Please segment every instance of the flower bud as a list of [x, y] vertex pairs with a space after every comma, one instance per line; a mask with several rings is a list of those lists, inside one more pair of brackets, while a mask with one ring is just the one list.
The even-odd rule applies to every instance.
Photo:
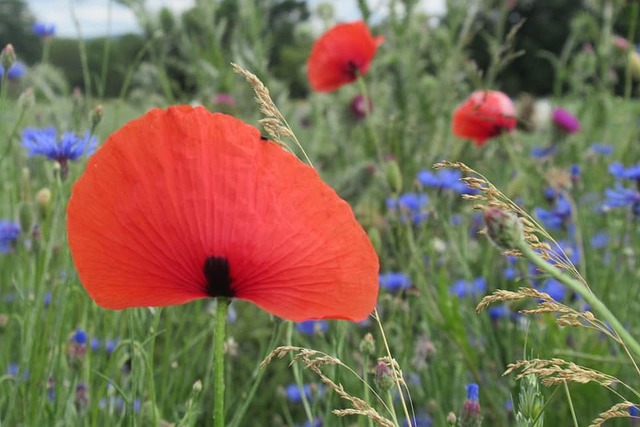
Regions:
[[518, 216], [514, 213], [495, 206], [487, 206], [484, 211], [483, 216], [486, 227], [488, 237], [492, 243], [502, 250], [511, 250], [516, 248], [524, 242], [524, 233], [522, 224]]
[[0, 65], [7, 71], [16, 61], [16, 56], [14, 48], [12, 44], [7, 44], [4, 48], [0, 53]]
[[20, 94], [17, 102], [18, 106], [21, 110], [26, 110], [32, 108], [35, 104], [35, 96], [32, 88], [28, 87]]
[[104, 115], [104, 108], [102, 105], [98, 105], [91, 111], [90, 116], [91, 121], [92, 125], [92, 129], [95, 129], [97, 126], [101, 121]]
[[449, 412], [449, 414], [447, 416], [446, 420], [449, 425], [455, 425], [457, 422], [457, 418], [454, 412]]
[[371, 333], [367, 333], [363, 338], [359, 346], [360, 352], [365, 354], [368, 355], [373, 355], [375, 352], [375, 342], [372, 334]]
[[402, 179], [402, 175], [398, 163], [394, 160], [390, 160], [384, 163], [384, 168], [385, 176], [388, 184], [391, 189], [395, 194], [399, 194], [402, 190], [402, 186], [403, 184]]
[[376, 365], [375, 372], [374, 383], [379, 390], [383, 391], [387, 391], [393, 386], [394, 382], [394, 378], [393, 373], [386, 363], [380, 362]]

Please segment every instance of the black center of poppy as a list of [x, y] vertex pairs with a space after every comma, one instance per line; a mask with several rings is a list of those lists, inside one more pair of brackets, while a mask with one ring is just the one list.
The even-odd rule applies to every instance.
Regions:
[[356, 63], [350, 60], [347, 63], [347, 65], [346, 74], [351, 78], [357, 78], [359, 72], [359, 68], [356, 64]]
[[228, 261], [225, 257], [211, 256], [204, 261], [203, 271], [207, 280], [206, 289], [207, 294], [213, 297], [226, 297], [230, 298], [235, 296], [235, 292], [231, 286], [233, 280], [230, 275], [230, 267]]

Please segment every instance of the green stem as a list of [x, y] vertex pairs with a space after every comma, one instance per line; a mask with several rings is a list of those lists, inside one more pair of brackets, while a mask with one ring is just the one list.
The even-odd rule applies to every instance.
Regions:
[[571, 415], [572, 417], [573, 423], [575, 427], [579, 427], [574, 407], [572, 401], [568, 386], [566, 381], [563, 382], [565, 392], [567, 396], [568, 401]]
[[636, 339], [629, 333], [615, 316], [607, 307], [604, 303], [593, 294], [588, 287], [581, 282], [565, 274], [559, 269], [545, 260], [529, 246], [526, 242], [523, 241], [516, 246], [524, 256], [537, 266], [541, 270], [568, 287], [582, 297], [599, 317], [608, 323], [611, 328], [619, 338], [623, 345], [628, 348], [630, 352], [640, 359], [640, 345]]
[[214, 410], [213, 415], [214, 427], [224, 427], [225, 423], [224, 414], [225, 379], [224, 362], [224, 352], [225, 332], [227, 312], [231, 299], [220, 297], [217, 300], [215, 319], [214, 342]]

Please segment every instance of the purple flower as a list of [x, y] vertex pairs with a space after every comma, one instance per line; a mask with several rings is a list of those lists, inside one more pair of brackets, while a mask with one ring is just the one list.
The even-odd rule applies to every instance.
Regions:
[[412, 285], [412, 281], [410, 277], [404, 273], [400, 272], [387, 272], [379, 275], [379, 283], [380, 287], [392, 292], [408, 289]]
[[20, 227], [19, 223], [11, 221], [5, 220], [0, 220], [0, 254], [5, 254], [11, 251], [15, 242], [20, 234]]
[[227, 93], [217, 93], [212, 99], [212, 100], [214, 104], [223, 105], [230, 107], [234, 107], [236, 106], [236, 102], [232, 95], [231, 95]]
[[54, 24], [48, 24], [39, 22], [33, 23], [32, 29], [33, 33], [39, 37], [43, 38], [47, 38], [55, 35], [56, 29]]
[[552, 119], [557, 128], [566, 133], [571, 134], [579, 131], [580, 127], [580, 123], [578, 119], [566, 110], [560, 108], [556, 108], [553, 112]]
[[296, 324], [296, 330], [301, 333], [307, 335], [313, 335], [317, 333], [325, 333], [328, 329], [328, 325], [327, 321], [323, 320], [308, 320], [306, 321], [300, 322]]
[[368, 103], [365, 102], [365, 98], [361, 95], [356, 95], [352, 100], [350, 104], [350, 110], [354, 117], [358, 119], [362, 119], [372, 112], [373, 108], [373, 104], [370, 98], [368, 98]]

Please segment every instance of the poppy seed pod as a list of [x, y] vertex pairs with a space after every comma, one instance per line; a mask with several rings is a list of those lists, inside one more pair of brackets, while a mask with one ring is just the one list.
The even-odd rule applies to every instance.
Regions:
[[477, 146], [482, 146], [487, 140], [500, 134], [512, 130], [516, 125], [516, 113], [514, 104], [506, 94], [498, 91], [479, 90], [472, 93], [463, 103], [458, 106], [454, 112], [452, 120], [452, 129], [454, 134], [459, 137], [472, 139]]
[[365, 232], [357, 222], [349, 205], [321, 180], [316, 171], [273, 142], [262, 139], [257, 129], [225, 114], [213, 114], [201, 107], [178, 106], [164, 110], [154, 109], [112, 134], [98, 152], [89, 159], [84, 173], [74, 185], [67, 211], [68, 239], [80, 280], [90, 295], [100, 306], [113, 309], [181, 304], [195, 299], [222, 296], [248, 300], [275, 315], [294, 321], [329, 318], [361, 321], [371, 313], [377, 301], [378, 258]]

